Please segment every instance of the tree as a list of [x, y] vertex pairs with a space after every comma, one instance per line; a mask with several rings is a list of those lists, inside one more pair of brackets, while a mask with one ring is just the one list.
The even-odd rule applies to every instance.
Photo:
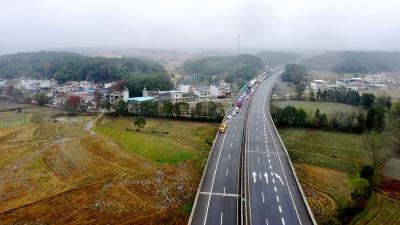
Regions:
[[361, 96], [361, 103], [363, 107], [367, 109], [371, 108], [374, 104], [375, 100], [375, 95], [370, 93], [363, 93]]
[[116, 112], [117, 115], [125, 115], [127, 111], [127, 105], [123, 100], [119, 100], [117, 103], [115, 112]]
[[209, 101], [207, 107], [207, 112], [209, 119], [212, 119], [217, 117], [217, 106], [215, 102], [211, 101]]
[[363, 136], [363, 141], [364, 147], [367, 152], [369, 157], [373, 164], [374, 169], [375, 168], [379, 168], [384, 159], [383, 144], [384, 139], [382, 134], [372, 132], [368, 132]]
[[310, 94], [309, 92], [310, 96], [309, 94], [309, 100], [312, 101], [316, 101], [315, 95], [313, 90], [310, 88]]
[[322, 99], [321, 95], [322, 95], [321, 89], [319, 88], [317, 92], [316, 99], [319, 101], [323, 100]]
[[162, 112], [163, 110], [164, 115], [168, 117], [172, 117], [173, 116], [173, 112], [174, 106], [172, 102], [170, 101], [163, 101]]
[[43, 93], [40, 93], [36, 94], [34, 98], [35, 98], [35, 100], [39, 106], [42, 106], [48, 103], [49, 101], [49, 99], [47, 95]]
[[295, 123], [296, 126], [303, 127], [306, 125], [307, 118], [307, 114], [306, 113], [304, 110], [305, 109], [299, 109], [297, 112]]
[[360, 208], [364, 208], [371, 194], [370, 184], [369, 184], [368, 180], [367, 180], [363, 178], [352, 178], [350, 182], [352, 190], [351, 195], [353, 202], [354, 206], [352, 207]]
[[365, 165], [367, 166], [363, 166], [360, 172], [360, 177], [365, 179], [369, 181], [371, 184], [372, 180], [372, 179], [374, 175], [375, 171], [374, 167], [373, 167], [369, 165]]
[[94, 97], [96, 106], [96, 111], [98, 111], [101, 99], [101, 93], [97, 88], [94, 93]]
[[306, 68], [300, 65], [296, 64], [288, 64], [285, 66], [285, 70], [283, 73], [281, 77], [283, 81], [288, 82], [294, 84], [298, 84], [302, 82], [304, 82], [307, 72]]
[[355, 131], [360, 132], [362, 132], [364, 130], [365, 126], [365, 117], [363, 113], [359, 113], [356, 119], [357, 122], [355, 128], [354, 126]]
[[141, 116], [137, 116], [139, 117], [135, 117], [134, 120], [134, 125], [138, 127], [143, 128], [145, 126], [146, 122], [145, 118]]
[[100, 102], [100, 108], [106, 109], [107, 113], [109, 111], [111, 107], [111, 103], [107, 100], [103, 100], [105, 101]]
[[69, 96], [64, 105], [64, 108], [67, 112], [72, 113], [77, 113], [79, 111], [81, 98], [79, 97], [81, 96]]
[[295, 86], [295, 90], [297, 94], [298, 99], [300, 99], [301, 100], [306, 86], [305, 84], [301, 82], [301, 83], [296, 84]]
[[390, 109], [392, 105], [392, 101], [390, 96], [380, 95], [382, 96], [378, 96], [376, 100], [376, 105], [382, 108], [384, 108], [388, 110]]
[[365, 128], [368, 130], [370, 130], [376, 127], [376, 115], [377, 113], [375, 108], [372, 108], [368, 110], [365, 123]]

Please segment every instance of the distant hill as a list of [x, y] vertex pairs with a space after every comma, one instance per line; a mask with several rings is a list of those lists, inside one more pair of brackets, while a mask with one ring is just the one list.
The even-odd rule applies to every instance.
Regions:
[[300, 57], [300, 54], [292, 53], [277, 52], [267, 51], [264, 51], [256, 53], [256, 57], [257, 56], [263, 60], [264, 65], [274, 66], [277, 65], [283, 65], [289, 63], [294, 60]]
[[29, 77], [55, 79], [62, 83], [69, 80], [86, 80], [98, 82], [117, 80], [134, 76], [139, 76], [154, 74], [166, 74], [164, 67], [157, 63], [151, 61], [135, 58], [116, 58], [94, 57], [83, 56], [78, 54], [66, 52], [46, 52], [38, 52], [20, 53], [0, 56], [0, 77], [11, 79], [9, 78]]
[[309, 69], [318, 70], [329, 71], [341, 73], [364, 73], [373, 72], [388, 71], [386, 72], [395, 71], [400, 71], [400, 52], [367, 52], [345, 51], [340, 51], [336, 52], [329, 52], [314, 56], [310, 58], [304, 60], [300, 63], [304, 65]]
[[258, 73], [257, 72], [263, 68], [263, 64], [261, 59], [252, 55], [242, 54], [237, 56], [217, 56], [207, 57], [186, 61], [182, 66], [185, 73], [189, 75], [197, 75], [201, 81], [205, 81], [212, 82], [213, 79], [218, 80], [223, 78], [226, 82], [233, 83], [239, 83], [250, 80], [254, 76]]

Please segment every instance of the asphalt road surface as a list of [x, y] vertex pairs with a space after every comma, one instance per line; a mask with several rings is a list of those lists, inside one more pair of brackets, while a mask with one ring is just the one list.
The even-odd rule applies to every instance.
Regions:
[[[240, 163], [241, 145], [243, 136], [244, 120], [246, 116], [246, 112], [249, 105], [249, 100], [244, 100], [238, 115], [232, 117], [232, 118], [225, 133], [219, 133], [215, 144], [211, 154], [199, 194], [190, 223], [196, 225], [206, 225], [204, 224], [215, 225], [226, 224], [232, 225], [239, 224], [238, 218], [240, 194], [239, 192], [240, 184], [239, 176], [240, 168]], [[227, 113], [232, 114], [231, 111]]]
[[[283, 224], [293, 225], [300, 224], [305, 225], [312, 224], [311, 220], [290, 166], [289, 161], [279, 141], [277, 134], [273, 128], [271, 119], [269, 115], [269, 99], [273, 82], [280, 72], [276, 72], [265, 80], [256, 88], [251, 100], [244, 100], [242, 107], [238, 115], [232, 117], [226, 133], [219, 133], [211, 153], [191, 216], [188, 224], [199, 225], [231, 225], [240, 224], [242, 218], [245, 223], [257, 225], [262, 224], [272, 225]], [[245, 141], [245, 162], [244, 179], [240, 180], [241, 163], [240, 165], [242, 141]], [[240, 187], [244, 183], [246, 207], [245, 214], [241, 218], [241, 194]], [[246, 117], [247, 119], [246, 131], [244, 130]]]
[[272, 124], [272, 120], [269, 114], [269, 103], [270, 95], [274, 80], [282, 72], [276, 72], [261, 83], [255, 91], [248, 115], [248, 120], [246, 137], [245, 158], [246, 184], [245, 191], [247, 198], [247, 208], [245, 217], [248, 224], [252, 225], [265, 224], [276, 225], [280, 224], [295, 225], [300, 224], [305, 225], [312, 224], [311, 220], [292, 171], [290, 167], [289, 161], [279, 140], [276, 132]]

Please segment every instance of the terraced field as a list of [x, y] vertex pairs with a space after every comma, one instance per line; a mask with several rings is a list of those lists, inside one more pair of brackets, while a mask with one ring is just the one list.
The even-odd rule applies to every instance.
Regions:
[[351, 224], [354, 225], [384, 225], [388, 224], [393, 225], [400, 225], [400, 202], [386, 197], [380, 194], [372, 194], [372, 196], [367, 208], [365, 212], [360, 215], [356, 218], [354, 220]]
[[10, 128], [22, 126], [31, 123], [31, 119], [29, 114], [20, 113], [10, 112], [0, 112], [0, 129], [6, 128]]
[[359, 166], [370, 163], [367, 152], [363, 148], [362, 135], [344, 133], [330, 132], [316, 130], [294, 129], [280, 129], [280, 133], [292, 159], [296, 162], [312, 164], [345, 172], [350, 174], [355, 175]]
[[[295, 129], [280, 129], [279, 131], [288, 150], [291, 158], [295, 163], [295, 168], [299, 178], [303, 185], [306, 195], [317, 221], [321, 224], [329, 222], [331, 218], [335, 218], [338, 214], [337, 209], [347, 207], [351, 201], [350, 192], [351, 194], [350, 179], [358, 174], [360, 166], [370, 163], [367, 153], [363, 149], [362, 136], [355, 134], [331, 132], [317, 130]], [[369, 203], [368, 209], [353, 220], [353, 224], [361, 225], [366, 224], [400, 224], [399, 220], [400, 207], [399, 202], [391, 200], [392, 198], [385, 197], [382, 193], [386, 193], [385, 196], [398, 196], [399, 190], [395, 190], [379, 187], [379, 193], [374, 192], [373, 198]]]

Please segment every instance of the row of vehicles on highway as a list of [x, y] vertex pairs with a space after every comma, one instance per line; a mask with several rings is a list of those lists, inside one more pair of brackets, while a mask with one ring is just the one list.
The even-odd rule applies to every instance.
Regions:
[[268, 72], [264, 72], [257, 77], [257, 78], [253, 79], [242, 89], [242, 93], [236, 100], [234, 104], [235, 107], [230, 114], [228, 114], [226, 119], [221, 125], [218, 132], [222, 133], [226, 132], [227, 129], [231, 119], [238, 114], [242, 105], [245, 100], [249, 100], [252, 96], [259, 83], [267, 78], [267, 76], [271, 74], [274, 71], [270, 69]]

